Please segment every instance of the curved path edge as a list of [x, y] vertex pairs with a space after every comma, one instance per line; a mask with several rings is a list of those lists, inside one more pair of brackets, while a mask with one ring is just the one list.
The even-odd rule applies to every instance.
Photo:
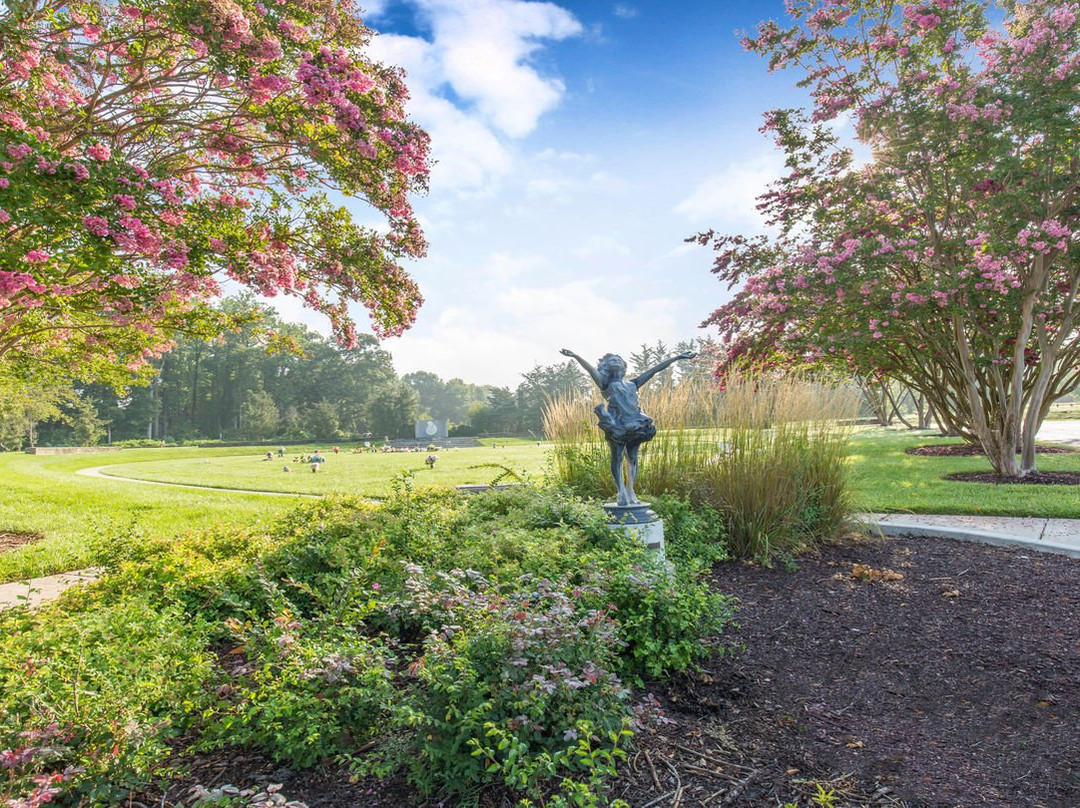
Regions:
[[1080, 519], [952, 516], [897, 514], [865, 514], [860, 518], [868, 528], [884, 536], [943, 537], [1005, 547], [1016, 547], [1080, 558]]
[[325, 495], [297, 492], [283, 492], [228, 488], [146, 480], [105, 473], [101, 470], [110, 467], [107, 465], [77, 469], [74, 474], [95, 478], [134, 483], [208, 491], [275, 496], [314, 498], [320, 498]]

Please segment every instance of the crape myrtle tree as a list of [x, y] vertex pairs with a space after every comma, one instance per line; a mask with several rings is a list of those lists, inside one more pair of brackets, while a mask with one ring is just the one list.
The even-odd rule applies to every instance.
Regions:
[[[407, 198], [427, 185], [428, 137], [405, 117], [406, 88], [400, 70], [368, 60], [364, 49], [371, 35], [350, 0], [90, 0], [6, 0], [0, 7], [0, 359], [11, 367], [26, 362], [76, 370], [83, 379], [138, 369], [165, 349], [174, 330], [211, 334], [229, 319], [209, 307], [226, 277], [263, 295], [289, 294], [329, 316], [336, 339], [348, 347], [358, 340], [347, 306], [356, 301], [367, 308], [377, 335], [397, 334], [411, 325], [422, 298], [399, 262], [425, 253], [425, 242]], [[327, 192], [366, 199], [376, 226], [362, 227]]]
[[[764, 125], [786, 157], [787, 172], [759, 200], [775, 234], [751, 238], [703, 233], [698, 238], [718, 251], [713, 272], [740, 291], [710, 317], [727, 343], [727, 361], [821, 362], [866, 376], [897, 380], [925, 397], [946, 427], [981, 445], [999, 475], [1024, 475], [1035, 467], [1035, 435], [1052, 402], [1076, 385], [1080, 368], [1080, 332], [1077, 328], [1080, 251], [1075, 234], [1080, 225], [1080, 8], [1074, 4], [934, 0], [918, 3], [790, 1], [791, 27], [766, 22], [744, 45], [770, 59], [771, 69], [797, 69], [814, 102], [810, 111], [784, 110], [768, 113]], [[873, 158], [859, 166], [838, 138], [838, 121], [848, 121]]]

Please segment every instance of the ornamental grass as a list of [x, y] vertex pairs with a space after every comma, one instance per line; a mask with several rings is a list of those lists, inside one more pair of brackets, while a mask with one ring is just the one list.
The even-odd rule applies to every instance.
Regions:
[[[643, 388], [641, 406], [661, 428], [657, 435], [642, 451], [636, 490], [639, 496], [676, 495], [723, 512], [728, 551], [733, 555], [768, 561], [813, 547], [842, 530], [852, 510], [845, 449], [860, 401], [852, 386], [803, 377], [748, 374], [728, 377], [722, 390], [709, 383], [687, 383], [673, 387]], [[609, 469], [610, 456], [592, 410], [600, 398], [574, 397], [552, 401], [545, 413], [545, 431], [555, 445], [552, 475], [579, 494], [595, 498], [612, 498], [615, 490]]]

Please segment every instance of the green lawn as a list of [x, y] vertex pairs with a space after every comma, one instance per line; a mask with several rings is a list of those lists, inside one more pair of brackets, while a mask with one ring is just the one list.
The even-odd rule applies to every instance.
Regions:
[[[519, 474], [541, 475], [546, 449], [531, 441], [507, 447], [440, 451], [434, 470], [425, 466], [426, 453], [331, 455], [318, 475], [292, 462], [292, 452], [282, 461], [265, 462], [253, 447], [130, 449], [110, 453], [48, 456], [0, 452], [0, 532], [41, 533], [45, 540], [0, 555], [0, 582], [80, 568], [87, 564], [89, 543], [134, 528], [152, 535], [168, 536], [221, 523], [244, 524], [270, 518], [300, 501], [297, 497], [144, 485], [121, 479], [101, 479], [75, 474], [80, 469], [105, 465], [104, 473], [143, 479], [206, 486], [303, 494], [342, 493], [380, 497], [389, 492], [392, 480], [404, 471], [415, 471], [414, 486], [491, 482], [500, 469], [467, 467], [496, 462]], [[298, 471], [287, 475], [282, 469], [286, 462]]]
[[[989, 462], [984, 457], [921, 457], [905, 454], [905, 448], [923, 445], [957, 443], [957, 439], [942, 439], [929, 432], [916, 433], [872, 431], [855, 437], [851, 445], [852, 476], [858, 509], [867, 512], [891, 512], [1080, 518], [1080, 489], [1074, 486], [1002, 485], [946, 481], [941, 477], [954, 472], [991, 470]], [[1080, 452], [1070, 454], [1039, 454], [1036, 466], [1041, 470], [1067, 470], [1080, 472]]]
[[[237, 489], [308, 494], [347, 494], [371, 497], [386, 497], [391, 491], [393, 482], [404, 473], [413, 472], [412, 485], [417, 486], [452, 486], [462, 484], [487, 484], [503, 473], [502, 466], [516, 473], [536, 477], [542, 475], [547, 449], [534, 441], [508, 446], [440, 450], [432, 453], [438, 458], [431, 469], [424, 462], [430, 452], [338, 454], [322, 451], [327, 460], [316, 475], [309, 465], [296, 462], [297, 452], [287, 452], [285, 457], [266, 461], [265, 453], [240, 455], [218, 456], [208, 450], [202, 455], [111, 465], [102, 473], [133, 479]], [[292, 473], [283, 471], [287, 465]]]
[[[306, 495], [336, 493], [384, 497], [404, 472], [412, 472], [413, 487], [492, 482], [503, 467], [535, 479], [543, 476], [549, 447], [530, 440], [497, 441], [498, 447], [440, 450], [433, 470], [423, 463], [428, 453], [328, 454], [328, 461], [317, 475], [293, 460], [293, 450], [283, 459], [263, 460], [264, 453], [251, 447], [209, 448], [130, 449], [112, 453], [50, 456], [0, 452], [0, 532], [42, 533], [44, 540], [14, 551], [0, 553], [0, 582], [79, 568], [87, 564], [89, 543], [131, 529], [167, 536], [220, 523], [247, 524], [270, 519], [299, 500], [279, 493]], [[850, 454], [856, 507], [859, 511], [1061, 517], [1080, 518], [1080, 489], [1066, 486], [991, 485], [943, 481], [941, 477], [949, 472], [990, 469], [985, 458], [917, 457], [904, 454], [905, 447], [954, 442], [923, 433], [869, 431], [853, 438]], [[1080, 453], [1068, 455], [1039, 455], [1038, 468], [1080, 471]], [[104, 473], [130, 479], [102, 479], [76, 475], [78, 469], [105, 466]], [[208, 486], [206, 490], [137, 484], [134, 479]], [[249, 489], [279, 494], [249, 494], [216, 489]], [[295, 471], [283, 472], [286, 463]]]

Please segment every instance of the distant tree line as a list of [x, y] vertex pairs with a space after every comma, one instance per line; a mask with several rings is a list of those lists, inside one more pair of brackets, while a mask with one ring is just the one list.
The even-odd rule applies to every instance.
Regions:
[[[449, 421], [453, 435], [542, 436], [542, 411], [553, 397], [591, 392], [592, 385], [572, 362], [533, 367], [515, 389], [471, 384], [456, 377], [445, 381], [432, 371], [420, 371], [397, 376], [389, 353], [370, 335], [359, 335], [357, 348], [346, 349], [302, 325], [282, 322], [273, 311], [245, 297], [223, 301], [224, 312], [248, 323], [215, 339], [179, 338], [175, 346], [155, 362], [155, 372], [149, 384], [121, 389], [46, 376], [38, 380], [0, 376], [0, 448], [15, 449], [36, 445], [90, 445], [137, 440], [177, 442], [208, 440], [240, 441], [411, 438], [416, 420], [427, 418]], [[661, 342], [630, 355], [631, 371], [645, 368], [668, 349]], [[659, 382], [673, 384], [676, 377], [669, 375]]]

